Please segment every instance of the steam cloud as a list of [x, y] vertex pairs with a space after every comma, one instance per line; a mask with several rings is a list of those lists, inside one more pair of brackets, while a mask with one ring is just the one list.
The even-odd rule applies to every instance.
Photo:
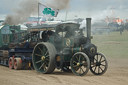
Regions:
[[[33, 14], [37, 14], [38, 12], [38, 4], [39, 0], [24, 0], [19, 4], [19, 8], [16, 9], [13, 14], [8, 15], [5, 20], [4, 24], [13, 25], [17, 25], [26, 21], [28, 17], [29, 17]], [[70, 0], [47, 0], [47, 4], [51, 7], [58, 9], [63, 9], [67, 7]]]
[[60, 10], [64, 9], [68, 7], [69, 3], [70, 0], [48, 0], [47, 2], [49, 6], [56, 9], [60, 9]]
[[31, 14], [35, 14], [37, 12], [38, 6], [38, 0], [25, 0], [21, 2], [19, 6], [20, 7], [16, 9], [14, 13], [7, 16], [5, 20], [4, 24], [15, 25], [19, 25], [17, 24], [22, 23], [27, 20], [27, 19]]

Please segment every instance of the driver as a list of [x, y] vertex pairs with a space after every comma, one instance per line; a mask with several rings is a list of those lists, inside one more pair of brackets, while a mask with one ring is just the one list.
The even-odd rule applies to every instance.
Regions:
[[75, 35], [75, 31], [71, 29], [71, 27], [70, 26], [66, 26], [65, 31], [66, 31], [65, 38], [67, 38]]

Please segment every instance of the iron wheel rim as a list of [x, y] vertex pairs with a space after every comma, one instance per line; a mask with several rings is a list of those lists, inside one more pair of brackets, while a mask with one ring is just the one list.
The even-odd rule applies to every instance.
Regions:
[[55, 60], [56, 50], [53, 44], [46, 42], [47, 43], [44, 42], [40, 42], [42, 43], [38, 43], [34, 48], [32, 56], [32, 62], [34, 67], [36, 71], [46, 74], [47, 73], [52, 73], [54, 71], [55, 67]]
[[[41, 45], [42, 44], [39, 45], [35, 48], [34, 55], [33, 56], [35, 56], [34, 61], [35, 62], [35, 68], [37, 68], [37, 69], [39, 72], [42, 72], [45, 73], [47, 71], [48, 65], [49, 64], [49, 52], [48, 52], [48, 49], [46, 48], [46, 46], [43, 45]], [[43, 58], [45, 58], [43, 59]], [[41, 46], [41, 47], [40, 47]], [[36, 67], [37, 66], [37, 67]], [[39, 67], [39, 68], [38, 67]]]
[[74, 74], [78, 76], [81, 76], [86, 75], [89, 69], [90, 63], [88, 57], [86, 56], [87, 55], [81, 52], [79, 52], [75, 54], [72, 58], [70, 63], [71, 65], [71, 69]]
[[107, 71], [108, 65], [106, 58], [103, 54], [99, 53], [97, 53], [94, 57], [94, 59], [92, 63], [91, 61], [90, 70], [91, 72], [96, 75], [101, 75], [105, 73]]

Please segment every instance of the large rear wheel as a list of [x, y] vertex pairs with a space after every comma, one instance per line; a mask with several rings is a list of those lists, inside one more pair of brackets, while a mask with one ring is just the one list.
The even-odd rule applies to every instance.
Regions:
[[54, 46], [50, 43], [46, 42], [48, 43], [40, 42], [42, 43], [38, 43], [35, 47], [33, 51], [32, 58], [32, 62], [34, 67], [36, 71], [43, 73], [52, 73], [54, 71], [55, 67], [55, 60], [56, 50]]
[[70, 62], [71, 68], [72, 71], [75, 75], [80, 76], [86, 75], [89, 70], [90, 65], [90, 61], [88, 57], [85, 53], [81, 52], [78, 52], [74, 54]]

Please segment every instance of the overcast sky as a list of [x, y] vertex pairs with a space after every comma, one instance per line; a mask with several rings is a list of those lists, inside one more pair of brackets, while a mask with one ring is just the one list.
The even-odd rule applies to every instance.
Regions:
[[[113, 16], [123, 18], [128, 18], [128, 0], [70, 0], [69, 6], [67, 10], [68, 10], [68, 19], [72, 19], [78, 17], [84, 18], [89, 17], [91, 17], [95, 19], [101, 19], [106, 17], [107, 16]], [[2, 19], [9, 14], [13, 13], [13, 10], [18, 7], [20, 7], [19, 3], [24, 0], [0, 0], [0, 19]], [[60, 18], [64, 19], [65, 18], [66, 10], [60, 10], [59, 14], [57, 18], [58, 19], [62, 19]], [[39, 1], [47, 3], [47, 0], [41, 0]], [[112, 11], [113, 9], [113, 13]]]

